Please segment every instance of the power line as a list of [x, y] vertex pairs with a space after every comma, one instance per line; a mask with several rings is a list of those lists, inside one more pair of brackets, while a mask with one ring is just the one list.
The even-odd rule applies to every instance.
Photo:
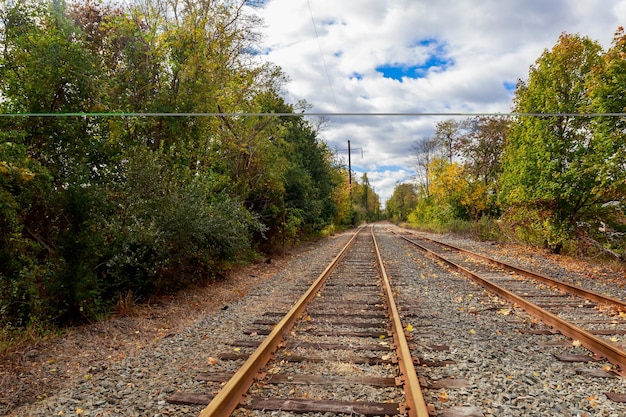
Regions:
[[317, 29], [313, 15], [311, 6], [309, 0], [307, 0], [307, 3], [312, 22], [320, 53], [321, 58], [329, 86], [335, 105], [337, 106], [337, 102], [336, 98], [329, 73], [319, 37]]
[[471, 117], [482, 116], [505, 117], [582, 117], [586, 118], [605, 117], [626, 117], [626, 112], [609, 113], [522, 113], [512, 112], [508, 113], [492, 112], [312, 112], [290, 113], [246, 112], [170, 112], [57, 112], [47, 113], [19, 112], [17, 113], [0, 113], [0, 117], [8, 118], [31, 117], [304, 117], [430, 117]]

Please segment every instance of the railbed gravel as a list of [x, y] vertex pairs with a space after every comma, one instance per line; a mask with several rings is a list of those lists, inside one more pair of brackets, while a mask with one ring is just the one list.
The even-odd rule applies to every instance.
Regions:
[[[400, 302], [409, 304], [404, 324], [411, 324], [415, 354], [427, 360], [451, 360], [456, 363], [441, 367], [417, 367], [418, 374], [428, 384], [447, 378], [465, 379], [468, 383], [466, 388], [424, 389], [424, 397], [441, 413], [453, 407], [466, 406], [478, 407], [485, 416], [626, 416], [626, 406], [606, 399], [605, 392], [626, 392], [626, 384], [622, 378], [592, 378], [584, 374], [587, 369], [601, 369], [606, 363], [566, 363], [555, 360], [555, 353], [589, 353], [559, 335], [538, 336], [520, 333], [522, 329], [541, 326], [524, 313], [489, 294], [457, 274], [451, 272], [377, 226], [379, 245]], [[249, 339], [242, 330], [260, 327], [252, 323], [267, 311], [286, 311], [307, 283], [317, 276], [348, 238], [349, 234], [340, 234], [293, 258], [286, 268], [255, 288], [250, 293], [215, 313], [203, 315], [191, 326], [175, 334], [162, 338], [111, 365], [103, 367], [96, 363], [74, 386], [60, 390], [36, 403], [13, 410], [10, 416], [197, 416], [203, 407], [168, 404], [167, 398], [176, 391], [215, 393], [221, 384], [194, 381], [195, 374], [204, 371], [233, 372], [242, 361], [212, 360], [222, 352], [251, 353], [251, 348], [232, 348], [229, 341]], [[524, 257], [514, 254], [498, 256], [528, 267], [541, 268], [567, 279], [595, 286], [583, 272], [574, 272], [552, 264], [549, 256], [537, 253]], [[488, 253], [496, 253], [501, 245], [478, 243], [452, 236], [435, 236], [451, 243]], [[253, 412], [239, 409], [234, 415], [288, 417], [294, 414], [283, 412]], [[614, 289], [602, 280], [597, 286], [603, 292]], [[360, 392], [337, 393], [338, 399], [344, 394], [358, 397]], [[309, 414], [304, 417], [329, 417], [321, 414]], [[614, 296], [626, 299], [626, 294], [614, 292]], [[442, 345], [449, 346], [447, 350], [436, 349]], [[355, 385], [354, 390], [369, 390]], [[337, 352], [338, 358], [347, 352]]]

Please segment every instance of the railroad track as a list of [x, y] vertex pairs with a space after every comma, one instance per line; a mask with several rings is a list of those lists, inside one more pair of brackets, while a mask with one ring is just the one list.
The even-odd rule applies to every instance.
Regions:
[[572, 339], [572, 343], [582, 345], [594, 354], [591, 358], [586, 355], [564, 355], [559, 359], [567, 361], [589, 361], [606, 359], [614, 365], [610, 372], [623, 376], [626, 370], [626, 302], [618, 299], [591, 291], [550, 277], [495, 260], [480, 254], [410, 232], [396, 233], [395, 234], [460, 273], [474, 280], [489, 291], [523, 309], [548, 327], [525, 329], [530, 334], [562, 334]]
[[[224, 385], [215, 396], [204, 394], [179, 392], [170, 397], [169, 402], [183, 404], [209, 404], [200, 414], [201, 417], [225, 416], [250, 410], [327, 413], [367, 415], [407, 415], [413, 417], [427, 417], [429, 410], [422, 396], [414, 362], [404, 328], [374, 235], [373, 228], [369, 227], [358, 232], [284, 316], [281, 312], [266, 312], [263, 317], [255, 322], [256, 328], [244, 330], [251, 340], [233, 341], [234, 346], [256, 348], [235, 373], [204, 373], [195, 377], [207, 381], [223, 381]], [[342, 392], [342, 401], [334, 400], [338, 392]], [[233, 360], [242, 359], [239, 354], [229, 355]], [[346, 400], [346, 393], [354, 394], [352, 399]], [[221, 354], [220, 359], [228, 359], [229, 354]], [[262, 341], [257, 338], [261, 335], [267, 335]]]
[[[205, 371], [219, 368], [222, 372], [201, 372], [195, 375], [203, 392], [177, 392], [168, 402], [201, 405], [200, 416], [259, 416], [325, 413], [344, 415], [394, 415], [483, 416], [499, 415], [498, 411], [515, 415], [526, 407], [539, 408], [535, 403], [552, 389], [557, 396], [562, 385], [546, 378], [562, 378], [564, 369], [571, 379], [603, 378], [603, 392], [575, 399], [576, 405], [551, 399], [544, 408], [558, 414], [563, 410], [595, 407], [594, 403], [605, 394], [615, 403], [624, 401], [619, 382], [620, 365], [606, 366], [589, 355], [563, 336], [551, 325], [543, 326], [539, 320], [529, 321], [515, 298], [513, 306], [506, 304], [504, 295], [489, 295], [475, 284], [429, 260], [384, 227], [378, 225], [360, 232], [309, 286], [283, 295], [272, 302], [275, 307], [261, 311], [256, 321], [250, 320], [241, 330], [245, 337], [227, 341], [232, 350], [209, 353], [219, 359], [219, 367], [203, 367]], [[567, 310], [570, 319], [591, 329], [607, 326], [611, 333], [602, 336], [613, 345], [611, 338], [623, 336], [615, 326], [622, 325], [620, 316], [595, 316], [607, 311], [603, 303], [572, 298], [560, 289], [547, 292], [548, 284], [541, 282], [530, 288], [521, 277], [470, 257], [447, 248], [447, 264], [452, 257], [463, 267], [452, 267], [466, 276], [464, 269], [471, 269], [507, 286], [507, 292], [520, 291], [552, 315]], [[532, 338], [541, 338], [534, 347], [532, 342], [524, 349], [519, 348], [521, 340]], [[568, 363], [545, 365], [561, 354], [561, 362], [587, 362], [573, 365]], [[374, 242], [373, 230], [381, 242], [383, 262]], [[421, 245], [442, 251], [435, 243], [421, 241]], [[385, 301], [384, 292], [395, 295], [394, 302]], [[504, 364], [510, 364], [507, 371], [494, 371]], [[494, 309], [512, 310], [509, 316]]]

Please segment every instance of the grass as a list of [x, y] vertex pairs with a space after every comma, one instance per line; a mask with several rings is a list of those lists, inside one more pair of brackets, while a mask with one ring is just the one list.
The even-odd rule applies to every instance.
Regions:
[[0, 330], [0, 356], [7, 356], [26, 347], [48, 339], [59, 334], [60, 330], [56, 328], [46, 327], [39, 323], [34, 323], [22, 328], [15, 328], [8, 326], [6, 326]]
[[129, 290], [124, 293], [119, 295], [116, 303], [114, 309], [116, 317], [132, 317], [137, 314], [138, 298], [134, 294], [132, 290]]

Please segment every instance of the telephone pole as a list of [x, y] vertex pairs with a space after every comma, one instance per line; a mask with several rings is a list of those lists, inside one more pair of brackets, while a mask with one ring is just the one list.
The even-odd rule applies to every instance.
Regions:
[[[347, 142], [348, 148], [347, 146], [348, 157], [348, 161], [349, 181], [349, 187], [350, 197], [352, 194], [352, 181], [351, 160], [351, 153], [352, 149], [351, 146], [351, 142], [349, 139]], [[356, 150], [360, 150], [362, 159], [363, 157], [363, 148], [353, 148]], [[337, 150], [338, 152], [341, 151], [346, 151], [346, 149], [341, 149], [343, 150]]]

